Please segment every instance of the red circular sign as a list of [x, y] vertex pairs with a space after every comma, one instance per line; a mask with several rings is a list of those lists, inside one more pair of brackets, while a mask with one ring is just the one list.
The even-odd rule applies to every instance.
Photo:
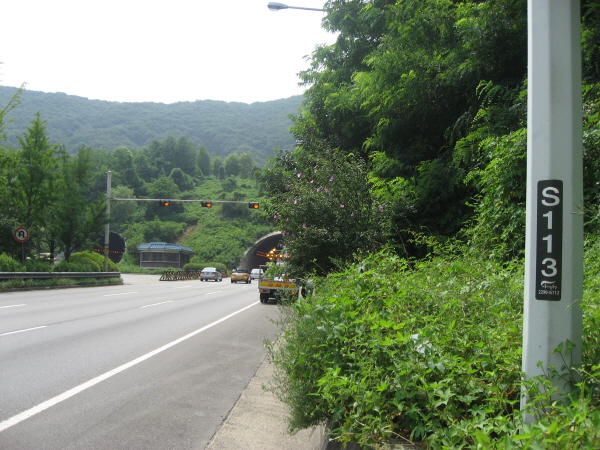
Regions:
[[28, 240], [30, 236], [29, 231], [27, 228], [23, 227], [19, 227], [14, 230], [13, 235], [15, 239], [17, 241], [22, 243]]

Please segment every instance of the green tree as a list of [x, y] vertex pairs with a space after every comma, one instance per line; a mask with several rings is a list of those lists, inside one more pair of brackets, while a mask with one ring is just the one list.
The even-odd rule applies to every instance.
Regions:
[[3, 212], [0, 216], [0, 253], [6, 253], [13, 256], [17, 256], [20, 251], [20, 245], [13, 239], [13, 230], [19, 226], [16, 214], [15, 205], [13, 202], [11, 194], [12, 190], [10, 181], [16, 172], [16, 168], [18, 164], [17, 152], [4, 149], [0, 146], [0, 200], [3, 206]]
[[247, 179], [252, 177], [254, 172], [255, 163], [251, 153], [249, 152], [245, 152], [239, 155], [239, 167], [240, 169], [239, 174], [241, 178]]
[[312, 273], [325, 274], [344, 266], [354, 260], [355, 256], [381, 248], [386, 243], [386, 235], [389, 222], [388, 205], [379, 203], [370, 192], [366, 164], [361, 159], [346, 155], [340, 151], [329, 151], [325, 156], [314, 158], [308, 155], [300, 148], [293, 154], [279, 152], [277, 161], [263, 172], [262, 178], [270, 203], [266, 211], [284, 235], [284, 256], [290, 256], [288, 264], [292, 272], [298, 275]]
[[[181, 195], [178, 186], [171, 177], [163, 176], [147, 185], [148, 198], [168, 200], [169, 199], [179, 199]], [[173, 202], [168, 206], [161, 206], [158, 202], [146, 202], [146, 219], [151, 220], [157, 217], [164, 221], [177, 219], [180, 213], [184, 211], [182, 202]]]
[[136, 172], [134, 164], [134, 159], [132, 151], [126, 147], [119, 147], [110, 154], [110, 167], [113, 172], [113, 179], [116, 184], [129, 186], [138, 191], [142, 184]]
[[226, 177], [233, 176], [237, 177], [240, 172], [240, 167], [239, 156], [235, 153], [231, 153], [225, 158], [224, 163], [225, 173]]
[[25, 84], [13, 94], [4, 108], [0, 110], [0, 142], [6, 139], [5, 129], [6, 123], [6, 118], [9, 113], [20, 105], [20, 97], [23, 91]]
[[223, 166], [223, 162], [220, 156], [215, 156], [212, 161], [212, 172], [215, 177], [219, 177], [219, 174], [220, 170]]
[[[111, 231], [120, 232], [124, 229], [126, 224], [131, 223], [135, 223], [144, 219], [142, 214], [143, 208], [135, 201], [111, 201], [110, 209]], [[135, 194], [132, 188], [125, 186], [115, 186], [111, 192], [113, 198], [135, 198]]]
[[8, 191], [11, 201], [5, 211], [8, 216], [12, 216], [18, 225], [29, 227], [33, 239], [38, 238], [37, 243], [41, 241], [48, 226], [49, 209], [56, 198], [57, 156], [65, 154], [59, 146], [50, 143], [46, 135], [46, 129], [40, 113], [37, 113], [24, 135], [18, 138], [20, 146], [13, 159], [14, 164], [9, 174]]
[[146, 183], [150, 183], [159, 177], [159, 171], [155, 160], [151, 158], [147, 149], [143, 149], [134, 153], [134, 164], [135, 170], [138, 176]]
[[87, 199], [89, 192], [90, 173], [93, 169], [91, 163], [90, 150], [86, 148], [81, 148], [75, 157], [64, 156], [61, 160], [61, 169], [62, 175], [56, 189], [57, 195], [50, 216], [52, 220], [51, 229], [52, 240], [56, 239], [63, 251], [67, 262], [73, 251], [89, 249], [90, 244], [90, 236], [95, 233], [100, 233], [108, 220], [106, 213], [106, 199], [103, 194], [91, 201]]
[[188, 191], [194, 188], [194, 182], [192, 177], [184, 172], [181, 168], [174, 168], [169, 176], [175, 183], [178, 187], [180, 192]]
[[179, 168], [186, 174], [190, 176], [194, 176], [197, 170], [196, 159], [196, 151], [193, 145], [187, 137], [181, 137], [176, 140], [172, 163], [174, 168]]
[[462, 2], [432, 0], [412, 1], [379, 0], [371, 2], [332, 0], [327, 5], [326, 27], [340, 34], [335, 44], [317, 48], [312, 56], [311, 67], [301, 75], [310, 88], [306, 92], [309, 101], [294, 121], [293, 132], [306, 151], [317, 154], [325, 149], [339, 148], [343, 152], [352, 153], [369, 162], [374, 154], [383, 153], [394, 163], [372, 167], [379, 181], [393, 183], [401, 176], [414, 209], [407, 218], [401, 208], [396, 210], [395, 223], [408, 223], [413, 231], [420, 233], [424, 226], [433, 235], [453, 236], [473, 213], [465, 204], [478, 193], [473, 185], [464, 185], [465, 172], [455, 166], [453, 148], [456, 142], [466, 135], [485, 98], [477, 91], [483, 80], [501, 88], [515, 100], [526, 75], [526, 0], [505, 0]]
[[207, 177], [211, 175], [212, 171], [211, 156], [207, 149], [204, 145], [200, 145], [197, 152], [196, 159], [196, 164], [199, 169], [203, 175]]

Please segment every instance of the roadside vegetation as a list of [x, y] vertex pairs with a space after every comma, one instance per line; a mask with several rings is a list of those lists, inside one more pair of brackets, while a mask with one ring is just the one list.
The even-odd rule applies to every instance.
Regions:
[[[429, 449], [600, 449], [600, 375], [598, 289], [600, 229], [598, 225], [600, 142], [600, 2], [581, 1], [584, 199], [578, 214], [584, 214], [586, 243], [583, 365], [569, 368], [571, 346], [568, 341], [555, 350], [564, 357], [565, 367], [544, 368], [547, 378], [522, 381], [521, 365], [527, 138], [527, 0], [440, 1], [436, 0], [368, 2], [333, 0], [327, 2], [324, 27], [338, 33], [337, 43], [314, 50], [309, 68], [301, 74], [308, 87], [304, 109], [295, 117], [292, 130], [299, 144], [294, 151], [280, 151], [261, 174], [270, 215], [283, 233], [287, 273], [314, 282], [308, 297], [282, 305], [281, 338], [269, 348], [279, 374], [271, 388], [290, 408], [290, 427], [296, 430], [325, 422], [334, 440], [372, 448], [392, 443], [416, 442]], [[568, 398], [557, 399], [550, 379], [565, 371], [577, 387]], [[531, 400], [528, 413], [537, 420], [528, 425], [521, 420], [520, 395], [524, 389]]]
[[[462, 246], [439, 248], [425, 259], [411, 260], [383, 251], [318, 280], [313, 295], [280, 306], [281, 339], [269, 346], [270, 356], [279, 371], [270, 387], [290, 409], [289, 426], [294, 431], [326, 422], [335, 441], [358, 443], [367, 449], [391, 443], [417, 443], [428, 449], [594, 449], [600, 448], [600, 320], [598, 278], [600, 271], [600, 242], [589, 242], [586, 252], [585, 296], [581, 304], [584, 311], [584, 364], [571, 372], [578, 386], [570, 397], [558, 402], [551, 397], [555, 390], [551, 383], [541, 380], [544, 389], [539, 392], [533, 382], [521, 382], [522, 311], [523, 307], [523, 262], [502, 263], [488, 259]], [[531, 425], [524, 425], [519, 405], [521, 388], [535, 393], [529, 411], [537, 420]], [[566, 347], [557, 350], [564, 354], [570, 350]]]
[[[0, 272], [54, 272], [58, 273], [81, 272], [104, 272], [104, 257], [97, 253], [89, 251], [73, 253], [69, 261], [64, 260], [56, 264], [42, 258], [38, 259], [27, 259], [23, 264], [4, 253], [0, 253]], [[16, 277], [12, 279], [0, 280], [0, 291], [9, 289], [63, 287], [68, 286], [122, 284], [122, 279], [118, 277], [110, 278], [63, 278], [41, 279], [25, 279]], [[109, 272], [119, 272], [116, 264], [109, 260], [108, 267]]]

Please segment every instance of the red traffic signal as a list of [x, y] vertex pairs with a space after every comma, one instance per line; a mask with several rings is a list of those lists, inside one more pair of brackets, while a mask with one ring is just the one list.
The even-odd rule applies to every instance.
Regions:
[[259, 209], [259, 203], [257, 202], [250, 202], [249, 204], [249, 208], [252, 209]]
[[159, 205], [164, 206], [170, 206], [170, 201], [168, 200], [160, 200], [159, 203]]
[[202, 201], [201, 204], [202, 207], [210, 207], [208, 208], [212, 207], [212, 202], [210, 201]]

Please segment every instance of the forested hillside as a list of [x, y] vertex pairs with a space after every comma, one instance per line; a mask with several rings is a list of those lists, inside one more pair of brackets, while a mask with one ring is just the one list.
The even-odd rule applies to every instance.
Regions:
[[[271, 215], [276, 216], [299, 274], [310, 270], [326, 274], [360, 254], [391, 246], [402, 256], [426, 256], [428, 247], [417, 243], [415, 235], [441, 241], [460, 237], [487, 254], [503, 258], [523, 257], [524, 242], [527, 118], [527, 0], [503, 0], [462, 2], [429, 0], [417, 1], [378, 0], [373, 2], [330, 0], [324, 25], [339, 36], [335, 44], [318, 48], [312, 54], [311, 66], [300, 75], [308, 86], [306, 108], [295, 118], [293, 132], [300, 146], [292, 152], [282, 152], [266, 168], [264, 180], [272, 204]], [[600, 8], [597, 1], [581, 1], [582, 40], [584, 181], [587, 231], [597, 230], [600, 172], [599, 108], [600, 90]]]
[[[40, 112], [47, 128], [47, 136], [51, 142], [63, 144], [69, 153], [73, 154], [82, 146], [111, 151], [121, 146], [136, 149], [146, 146], [154, 139], [162, 140], [169, 136], [188, 138], [193, 145], [205, 145], [212, 155], [224, 157], [231, 153], [251, 152], [257, 163], [262, 164], [266, 158], [272, 157], [274, 148], [291, 149], [295, 143], [289, 129], [292, 124], [288, 115], [296, 113], [303, 99], [299, 96], [273, 101], [248, 104], [206, 100], [171, 104], [153, 103], [123, 103], [95, 100], [58, 93], [47, 93], [25, 90], [21, 96], [21, 103], [5, 120], [14, 119], [6, 124], [7, 145], [17, 146], [17, 138], [33, 119], [36, 112]], [[0, 105], [6, 105], [18, 89], [0, 85]]]
[[[90, 248], [92, 235], [103, 231], [103, 225], [110, 221], [112, 231], [120, 233], [127, 241], [126, 262], [134, 267], [139, 264], [137, 246], [145, 242], [188, 242], [196, 253], [193, 262], [218, 263], [231, 267], [238, 264], [245, 249], [257, 239], [273, 230], [273, 226], [258, 213], [252, 215], [247, 204], [223, 203], [209, 209], [196, 202], [180, 202], [176, 200], [204, 200], [234, 202], [258, 201], [259, 190], [254, 178], [258, 168], [250, 152], [232, 153], [225, 158], [210, 155], [206, 147], [193, 145], [186, 137], [157, 139], [141, 149], [118, 148], [113, 151], [83, 147], [74, 155], [67, 153], [60, 144], [49, 141], [41, 113], [36, 113], [30, 124], [22, 131], [16, 148], [0, 146], [0, 200], [4, 206], [0, 218], [0, 252], [16, 257], [22, 250], [27, 257], [49, 252], [51, 260], [61, 251], [67, 261], [73, 252]], [[32, 236], [21, 250], [12, 235], [14, 229], [25, 226]], [[106, 216], [107, 171], [112, 173], [112, 198], [129, 200], [113, 201], [110, 217]], [[158, 200], [146, 202], [142, 199], [172, 199], [171, 206], [161, 206]], [[0, 135], [2, 130], [2, 114], [0, 114]]]

